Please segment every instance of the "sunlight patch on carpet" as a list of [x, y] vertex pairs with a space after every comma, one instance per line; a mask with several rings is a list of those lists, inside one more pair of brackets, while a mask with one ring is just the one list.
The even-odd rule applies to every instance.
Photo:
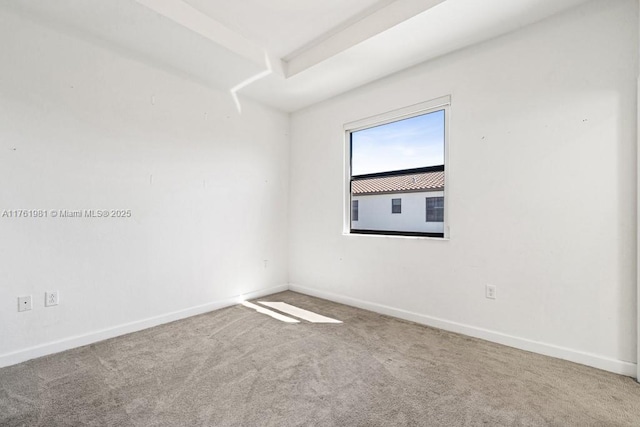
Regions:
[[246, 307], [251, 308], [262, 314], [264, 314], [281, 321], [289, 323], [299, 323], [299, 321], [295, 319], [285, 316], [281, 314], [249, 302], [245, 301], [241, 304]]
[[313, 323], [342, 323], [342, 321], [327, 317], [283, 302], [274, 302], [258, 301], [258, 303], [277, 310], [290, 315], [307, 321]]

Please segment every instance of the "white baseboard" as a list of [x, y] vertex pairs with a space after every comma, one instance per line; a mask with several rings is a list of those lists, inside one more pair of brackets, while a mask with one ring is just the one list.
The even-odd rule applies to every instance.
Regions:
[[290, 283], [289, 290], [363, 309], [433, 327], [474, 337], [512, 347], [553, 357], [589, 366], [622, 375], [636, 377], [637, 373], [636, 369], [637, 365], [633, 363], [614, 359], [595, 354], [509, 335], [473, 326], [425, 315], [341, 295], [296, 285]]
[[182, 310], [169, 313], [85, 334], [71, 337], [0, 355], [0, 368], [20, 363], [28, 360], [79, 347], [134, 332], [193, 316], [216, 310], [237, 304], [245, 300], [253, 299], [288, 290], [287, 284], [273, 287], [216, 301]]
[[524, 350], [562, 359], [635, 378], [637, 374], [637, 364], [581, 351], [509, 335], [473, 326], [412, 312], [358, 299], [293, 284], [270, 288], [228, 298], [170, 313], [125, 324], [24, 349], [0, 355], [0, 367], [5, 367], [40, 357], [79, 347], [167, 323], [234, 305], [246, 300], [253, 299], [284, 291], [288, 289], [297, 292], [407, 320], [433, 327], [474, 337]]

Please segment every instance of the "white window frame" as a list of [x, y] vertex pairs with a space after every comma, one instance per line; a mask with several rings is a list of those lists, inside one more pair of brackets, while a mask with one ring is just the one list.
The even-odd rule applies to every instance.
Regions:
[[[353, 236], [418, 239], [450, 240], [450, 226], [449, 222], [450, 204], [449, 190], [450, 186], [449, 134], [449, 125], [451, 113], [451, 95], [442, 97], [376, 115], [344, 124], [344, 175], [343, 180], [344, 184], [343, 213], [343, 235]], [[431, 113], [440, 110], [445, 110], [444, 137], [444, 159], [445, 171], [444, 206], [444, 237], [412, 236], [389, 234], [368, 234], [351, 233], [351, 134], [357, 131]]]

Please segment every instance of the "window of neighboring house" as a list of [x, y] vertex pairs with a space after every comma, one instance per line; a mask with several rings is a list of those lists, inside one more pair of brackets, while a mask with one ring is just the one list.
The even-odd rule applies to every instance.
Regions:
[[[448, 96], [344, 125], [346, 136], [345, 153], [347, 157], [346, 167], [347, 197], [344, 205], [352, 208], [345, 210], [345, 232], [352, 234], [374, 234], [437, 237], [446, 237], [448, 232], [445, 183], [447, 148], [447, 134], [450, 100]], [[402, 214], [402, 219], [389, 215], [388, 206], [391, 197], [391, 214]], [[426, 222], [423, 202], [426, 198]], [[363, 212], [363, 220], [359, 220], [359, 212]]]
[[444, 222], [444, 197], [426, 197], [426, 222]]
[[392, 199], [392, 211], [391, 209], [392, 214], [400, 214], [402, 210], [401, 209], [401, 199], [399, 198], [394, 198], [396, 199]]

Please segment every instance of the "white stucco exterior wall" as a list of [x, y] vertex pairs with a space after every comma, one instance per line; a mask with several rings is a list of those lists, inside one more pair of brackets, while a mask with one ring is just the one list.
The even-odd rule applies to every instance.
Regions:
[[[352, 196], [352, 201], [358, 201], [358, 221], [352, 221], [352, 229], [369, 230], [444, 233], [444, 222], [426, 222], [426, 197], [444, 197], [444, 191], [431, 191], [429, 192], [415, 192], [380, 194]], [[392, 213], [392, 204], [391, 199], [401, 198], [401, 213], [397, 214]]]

